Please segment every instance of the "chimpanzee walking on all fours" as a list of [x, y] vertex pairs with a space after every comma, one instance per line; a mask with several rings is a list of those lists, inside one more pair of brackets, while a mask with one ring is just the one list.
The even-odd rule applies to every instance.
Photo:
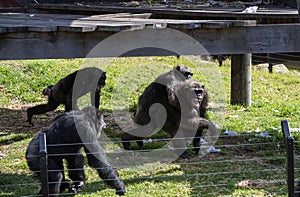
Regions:
[[[76, 71], [70, 74], [58, 81], [55, 85], [51, 85], [47, 87], [43, 90], [43, 95], [48, 96], [48, 100], [47, 104], [43, 104], [28, 108], [27, 111], [27, 122], [33, 126], [32, 117], [35, 115], [42, 114], [54, 110], [61, 104], [65, 104], [65, 112], [70, 111], [73, 109], [78, 109], [77, 103], [77, 99], [91, 91], [91, 104], [95, 106], [97, 109], [99, 108], [101, 88], [105, 86], [106, 74], [105, 72], [97, 68], [93, 67], [88, 67]], [[76, 87], [73, 85], [76, 84]]]

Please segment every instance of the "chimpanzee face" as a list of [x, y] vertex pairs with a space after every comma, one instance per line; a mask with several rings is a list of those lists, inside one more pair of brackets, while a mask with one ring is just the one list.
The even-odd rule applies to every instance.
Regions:
[[196, 93], [196, 98], [200, 100], [202, 100], [204, 96], [204, 86], [203, 85], [201, 86], [202, 87], [194, 88], [195, 95]]
[[175, 67], [177, 71], [178, 71], [182, 74], [183, 74], [186, 79], [191, 79], [193, 75], [193, 73], [191, 69], [186, 66], [182, 64], [180, 64]]
[[193, 107], [199, 108], [202, 101], [205, 95], [204, 95], [205, 93], [204, 86], [197, 83], [197, 84], [195, 83], [190, 89], [190, 93], [191, 103], [195, 106]]
[[191, 79], [193, 75], [193, 73], [191, 72], [185, 72], [184, 75], [186, 79]]

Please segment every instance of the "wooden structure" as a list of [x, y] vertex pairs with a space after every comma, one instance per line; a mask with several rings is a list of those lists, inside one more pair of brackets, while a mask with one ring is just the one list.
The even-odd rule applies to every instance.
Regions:
[[82, 4], [45, 4], [29, 4], [26, 8], [28, 12], [48, 13], [65, 14], [85, 14], [89, 15], [98, 14], [103, 14], [120, 13], [129, 12], [133, 14], [148, 13], [152, 13], [151, 18], [177, 19], [196, 20], [200, 19], [205, 20], [256, 20], [258, 24], [268, 24], [293, 23], [298, 22], [298, 10], [296, 9], [275, 7], [259, 6], [260, 7], [257, 12], [253, 13], [244, 13], [243, 10], [245, 8], [215, 8], [211, 7], [189, 8], [180, 7], [176, 8], [175, 6], [169, 8], [168, 5], [154, 6], [143, 7], [141, 6], [133, 7], [128, 6], [96, 5], [91, 6]]
[[300, 24], [260, 25], [256, 25], [256, 21], [248, 20], [201, 20], [149, 19], [150, 14], [145, 13], [139, 14], [131, 14], [125, 13], [87, 16], [81, 15], [47, 14], [21, 13], [1, 13], [0, 18], [0, 60], [25, 59], [66, 58], [135, 56], [174, 55], [197, 55], [220, 54], [233, 54], [232, 75], [232, 81], [231, 104], [251, 105], [251, 82], [249, 72], [251, 53], [267, 53], [300, 52]]

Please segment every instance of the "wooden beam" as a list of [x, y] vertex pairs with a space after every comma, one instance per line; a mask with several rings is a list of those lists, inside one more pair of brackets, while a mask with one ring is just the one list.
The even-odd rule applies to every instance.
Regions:
[[235, 9], [229, 9], [211, 10], [203, 8], [204, 9], [188, 9], [180, 8], [182, 9], [174, 8], [153, 8], [114, 6], [91, 6], [85, 5], [63, 4], [30, 4], [28, 7], [28, 12], [32, 12], [36, 11], [48, 13], [53, 13], [53, 11], [63, 13], [95, 13], [99, 14], [108, 13], [118, 13], [122, 12], [139, 13], [151, 13], [158, 18], [165, 16], [164, 18], [196, 19], [202, 18], [204, 17], [212, 19], [217, 18], [232, 18], [247, 19], [270, 18], [276, 18], [280, 19], [285, 18], [297, 18], [297, 11], [294, 9], [281, 9], [283, 10], [262, 9], [255, 13], [243, 13], [241, 8]]
[[[81, 31], [77, 32], [71, 31], [62, 31], [58, 30], [53, 32], [37, 31], [29, 31], [28, 28], [17, 24], [11, 24], [10, 29], [11, 32], [6, 32], [6, 28], [0, 27], [0, 37], [0, 60], [19, 59], [34, 59], [57, 58], [84, 58], [95, 46], [104, 41], [112, 40], [113, 45], [107, 44], [101, 53], [97, 54], [98, 57], [113, 57], [117, 55], [115, 51], [130, 49], [141, 48], [133, 53], [125, 53], [129, 51], [124, 51], [124, 56], [141, 56], [164, 55], [174, 55], [174, 51], [169, 53], [164, 52], [161, 55], [159, 50], [143, 50], [142, 47], [149, 47], [150, 42], [152, 47], [159, 47], [163, 49], [167, 44], [173, 50], [185, 48], [176, 52], [180, 55], [197, 55], [222, 54], [270, 53], [300, 52], [300, 24], [296, 23], [295, 24], [275, 25], [262, 25], [246, 27], [214, 28], [206, 28], [182, 29], [177, 25], [179, 32], [191, 40], [187, 41], [180, 39], [175, 40], [170, 34], [176, 32], [176, 30], [167, 28], [158, 28], [152, 27], [141, 29], [132, 30], [116, 33], [113, 28], [123, 29], [119, 27], [109, 26], [95, 31], [85, 32]], [[200, 51], [193, 48], [199, 45], [201, 45], [205, 50]], [[24, 28], [27, 31], [21, 32], [13, 32]], [[122, 28], [126, 29], [126, 25]]]

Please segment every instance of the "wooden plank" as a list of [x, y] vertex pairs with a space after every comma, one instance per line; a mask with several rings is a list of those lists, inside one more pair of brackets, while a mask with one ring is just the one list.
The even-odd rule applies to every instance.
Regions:
[[5, 27], [1, 27], [0, 25], [0, 33], [7, 33], [7, 28]]
[[[13, 13], [11, 14], [0, 14], [0, 18], [5, 19], [12, 19], [24, 21], [43, 21], [43, 23], [64, 22], [82, 21], [86, 24], [87, 23], [93, 23], [101, 21], [124, 22], [133, 22], [143, 24], [155, 24], [157, 23], [162, 24], [167, 23], [178, 24], [182, 24], [203, 23], [205, 27], [216, 28], [220, 28], [232, 26], [244, 26], [248, 25], [248, 26], [257, 24], [252, 20], [221, 20], [185, 20], [157, 19], [139, 18], [135, 18], [134, 15], [128, 14], [120, 14], [104, 15], [86, 16], [80, 15], [72, 16], [68, 15], [46, 14], [35, 14]], [[107, 17], [109, 16], [115, 16], [113, 17]], [[143, 16], [145, 14], [140, 14]], [[200, 25], [197, 26], [200, 27]]]
[[[119, 13], [117, 14], [108, 14], [104, 15], [106, 18], [107, 17], [116, 18], [134, 18], [149, 19], [152, 14], [150, 13], [142, 13], [138, 14], [126, 13]], [[99, 16], [103, 16], [102, 14]], [[92, 17], [94, 17], [93, 15]]]
[[188, 31], [181, 30], [188, 34], [201, 43], [207, 49], [210, 54], [234, 54], [257, 53], [264, 53], [263, 50], [267, 53], [295, 52], [299, 52], [300, 37], [300, 33], [299, 35], [300, 28], [299, 24], [295, 23], [296, 24], [288, 24], [266, 25], [261, 25], [246, 27], [237, 27], [218, 29], [197, 29], [193, 30], [194, 33], [192, 34]]
[[106, 20], [116, 18], [134, 18], [139, 19], [137, 18], [143, 19], [147, 19], [150, 17], [151, 13], [134, 14], [126, 13], [111, 14], [95, 15], [91, 16], [87, 15], [80, 15], [60, 14], [47, 14], [27, 13], [0, 13], [0, 19], [14, 19], [31, 20], [52, 21], [71, 20], [69, 21], [76, 20], [85, 20], [89, 21], [100, 20]]
[[[187, 43], [183, 40], [178, 39], [174, 40], [170, 33], [171, 29], [155, 29], [149, 28], [120, 32], [121, 37], [114, 38], [114, 46], [108, 46], [103, 53], [99, 54], [99, 57], [111, 57], [117, 54], [113, 51], [128, 46], [136, 45], [137, 47], [149, 44], [163, 48], [168, 45], [175, 50], [184, 46], [191, 50], [181, 51], [179, 55], [199, 55], [198, 50], [194, 50], [192, 44], [197, 42], [205, 48], [207, 52], [201, 55], [214, 54], [234, 54], [257, 53], [273, 53], [296, 52], [300, 52], [300, 24], [296, 24], [278, 25], [262, 25], [247, 27], [233, 27], [220, 29], [204, 28], [200, 28], [189, 30], [178, 30], [191, 39], [196, 39], [191, 43]], [[96, 31], [84, 33], [66, 32], [59, 32], [48, 33], [38, 32], [14, 33], [2, 33], [0, 39], [0, 59], [23, 59], [56, 58], [81, 58], [86, 56], [97, 44], [115, 34], [115, 32]], [[161, 55], [153, 50], [151, 54], [140, 49], [138, 55]]]
[[2, 31], [0, 33], [9, 33], [22, 32], [26, 32], [27, 30], [27, 26], [25, 26], [21, 24], [6, 24], [4, 25], [0, 24], [0, 26], [2, 29]]
[[[207, 28], [227, 28], [233, 26], [255, 25], [255, 21], [235, 21], [231, 20], [225, 21], [215, 20], [176, 20], [154, 19], [130, 18], [117, 18], [103, 17], [99, 15], [95, 16], [87, 17], [78, 15], [75, 17], [67, 15], [67, 16], [60, 15], [36, 14], [13, 13], [11, 14], [0, 14], [1, 20], [0, 25], [5, 26], [6, 23], [9, 26], [8, 31], [11, 32], [23, 31], [25, 29], [28, 31], [39, 31], [43, 32], [60, 31], [83, 32], [88, 32], [97, 30], [100, 31], [121, 31], [129, 29], [143, 28], [145, 26], [150, 26], [156, 28], [164, 28], [166, 27], [184, 29], [192, 29], [204, 27]], [[15, 27], [20, 25], [25, 28], [23, 29]], [[120, 16], [127, 16], [127, 14], [123, 14]], [[13, 30], [11, 26], [13, 24], [14, 28]], [[80, 17], [82, 18], [75, 18]]]
[[36, 32], [53, 32], [58, 31], [58, 27], [56, 26], [47, 26], [39, 25], [41, 26], [37, 25], [38, 26], [34, 25], [36, 26], [29, 26], [27, 27], [27, 31]]
[[228, 28], [233, 25], [232, 24], [232, 23], [224, 21], [225, 22], [218, 21], [220, 22], [216, 21], [217, 22], [212, 21], [210, 22], [203, 23], [202, 22], [201, 27], [206, 28]]
[[44, 10], [52, 10], [71, 11], [75, 11], [79, 12], [81, 11], [95, 13], [95, 12], [100, 13], [118, 13], [122, 12], [139, 13], [152, 13], [153, 15], [170, 16], [174, 16], [178, 17], [179, 16], [192, 19], [201, 17], [212, 18], [217, 18], [215, 17], [224, 18], [242, 18], [246, 19], [269, 18], [276, 18], [280, 19], [285, 18], [298, 18], [297, 10], [293, 9], [285, 9], [277, 10], [279, 9], [273, 10], [270, 9], [266, 10], [258, 10], [258, 12], [252, 14], [233, 11], [215, 10], [192, 9], [187, 9], [181, 8], [183, 9], [169, 8], [152, 8], [130, 7], [106, 6], [91, 6], [81, 5], [59, 4], [40, 4], [38, 5], [34, 4], [30, 4], [29, 7], [33, 9]]
[[188, 30], [193, 29], [200, 28], [202, 27], [202, 23], [201, 22], [197, 23], [198, 22], [194, 23], [190, 23], [186, 22], [182, 23], [178, 22], [175, 23], [171, 22], [167, 24], [168, 29], [169, 28], [176, 29], [183, 29]]
[[97, 28], [97, 26], [95, 25], [87, 25], [81, 24], [79, 25], [75, 24], [71, 24], [67, 26], [58, 26], [58, 30], [60, 31], [75, 32], [91, 32], [96, 30]]
[[136, 24], [128, 23], [129, 24], [124, 23], [122, 24], [113, 24], [107, 25], [109, 24], [103, 25], [97, 25], [97, 31], [101, 32], [102, 31], [121, 32], [119, 31], [131, 30], [144, 28], [144, 25], [140, 24]]
[[[42, 31], [46, 32], [55, 31], [60, 31], [83, 32], [88, 32], [97, 30], [106, 31], [121, 31], [134, 28], [142, 28], [143, 24], [136, 23], [132, 22], [128, 22], [104, 20], [97, 21], [67, 20], [61, 20], [57, 21], [49, 20], [24, 19], [23, 19], [19, 17], [13, 19], [5, 18], [0, 21], [0, 26], [4, 27], [7, 26], [9, 32], [37, 31]], [[24, 28], [15, 28], [20, 26]]]

